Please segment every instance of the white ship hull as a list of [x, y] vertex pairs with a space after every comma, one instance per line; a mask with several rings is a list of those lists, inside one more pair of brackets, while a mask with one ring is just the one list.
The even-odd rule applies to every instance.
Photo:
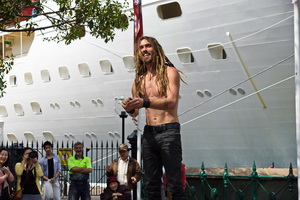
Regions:
[[[184, 79], [188, 85], [181, 84], [179, 110], [182, 127], [183, 162], [190, 167], [199, 167], [203, 161], [206, 167], [223, 167], [226, 161], [229, 167], [251, 167], [254, 160], [259, 167], [268, 167], [273, 161], [276, 167], [288, 167], [290, 162], [296, 167], [295, 92], [293, 46], [293, 7], [290, 1], [280, 0], [230, 0], [226, 1], [198, 0], [178, 1], [182, 11], [181, 16], [163, 20], [157, 16], [157, 7], [173, 1], [144, 1], [143, 6], [144, 34], [156, 37], [163, 47], [166, 54], [176, 67], [188, 76]], [[5, 142], [9, 139], [7, 135], [15, 134], [19, 141], [26, 141], [25, 133], [32, 133], [36, 141], [46, 141], [43, 132], [52, 133], [56, 141], [79, 140], [87, 141], [96, 140], [121, 140], [122, 125], [120, 117], [114, 112], [115, 98], [131, 96], [131, 87], [134, 77], [134, 71], [125, 68], [123, 57], [133, 56], [133, 23], [126, 32], [117, 32], [114, 42], [105, 43], [101, 40], [88, 36], [67, 46], [63, 44], [42, 41], [43, 36], [36, 32], [28, 54], [15, 60], [15, 65], [7, 76], [8, 85], [5, 96], [0, 99], [0, 105], [6, 108], [7, 116], [2, 114], [2, 136]], [[213, 44], [221, 44], [226, 53], [226, 59], [213, 59], [207, 47]], [[252, 76], [289, 57], [287, 60], [253, 78], [253, 83], [260, 92], [251, 96], [247, 96], [257, 91], [249, 80], [241, 83], [248, 78], [245, 69]], [[177, 52], [190, 49], [194, 59], [187, 63], [183, 62]], [[99, 64], [101, 60], [110, 61], [114, 73], [103, 73]], [[77, 66], [83, 63], [87, 64], [91, 75], [83, 78]], [[127, 117], [125, 128], [126, 138], [135, 128], [131, 119]], [[63, 80], [59, 73], [58, 67], [68, 68], [70, 79]], [[51, 80], [47, 82], [41, 78], [41, 71], [47, 69]], [[17, 115], [14, 104], [22, 105], [24, 115]], [[31, 102], [37, 102], [42, 112], [33, 112]], [[32, 84], [26, 84], [26, 73], [32, 73]], [[9, 83], [12, 76], [16, 77], [16, 84]]]

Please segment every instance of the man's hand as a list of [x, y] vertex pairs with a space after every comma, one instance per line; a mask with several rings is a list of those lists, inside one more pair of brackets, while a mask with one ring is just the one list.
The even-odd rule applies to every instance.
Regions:
[[109, 165], [107, 166], [106, 167], [106, 171], [109, 172], [111, 171], [111, 166]]
[[134, 109], [139, 109], [143, 107], [144, 100], [141, 98], [127, 98], [123, 100], [122, 103], [122, 107], [128, 112], [129, 112]]
[[112, 200], [117, 200], [119, 196], [123, 196], [122, 195], [121, 193], [113, 193], [112, 196]]
[[131, 180], [133, 184], [137, 183], [137, 179], [135, 177], [131, 177]]
[[131, 98], [125, 98], [122, 102], [122, 107], [124, 108], [126, 112], [129, 112], [133, 109], [128, 108], [128, 103], [133, 99]]

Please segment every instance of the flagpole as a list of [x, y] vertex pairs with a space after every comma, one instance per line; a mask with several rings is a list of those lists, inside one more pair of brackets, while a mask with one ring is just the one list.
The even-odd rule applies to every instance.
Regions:
[[[141, 0], [133, 0], [134, 14], [134, 52], [135, 54], [137, 42], [139, 38], [143, 36], [143, 25], [142, 14], [142, 10], [141, 6], [142, 2]], [[138, 121], [137, 140], [137, 160], [140, 164], [141, 166], [141, 140], [143, 127], [142, 126], [142, 115], [141, 109], [138, 116]], [[137, 199], [140, 200], [141, 198], [141, 182], [140, 180], [137, 184]]]

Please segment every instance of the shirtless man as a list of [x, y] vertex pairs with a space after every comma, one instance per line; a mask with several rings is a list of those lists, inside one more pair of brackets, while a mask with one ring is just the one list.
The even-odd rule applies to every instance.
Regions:
[[182, 188], [181, 175], [181, 168], [182, 154], [180, 130], [180, 126], [177, 113], [178, 105], [180, 82], [180, 76], [177, 69], [166, 65], [166, 58], [163, 50], [161, 46], [155, 38], [144, 36], [139, 39], [135, 53], [136, 67], [135, 65], [136, 75], [132, 90], [132, 98], [127, 98], [123, 100], [122, 105], [124, 109], [128, 112], [130, 116], [135, 117], [139, 114], [139, 109], [146, 108], [146, 123], [143, 136], [142, 147], [145, 175], [147, 182], [146, 190], [148, 199], [153, 200], [161, 199], [161, 188], [162, 166], [164, 166], [168, 182], [167, 188], [172, 194], [174, 200], [186, 200], [187, 198]]

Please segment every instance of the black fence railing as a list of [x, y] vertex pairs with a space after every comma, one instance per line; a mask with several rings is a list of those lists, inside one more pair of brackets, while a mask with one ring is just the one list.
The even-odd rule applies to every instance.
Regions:
[[[256, 171], [256, 165], [254, 161], [252, 171], [246, 175], [238, 175], [230, 174], [226, 163], [222, 174], [217, 174], [207, 173], [203, 162], [199, 173], [187, 174], [187, 186], [186, 191], [189, 200], [265, 200], [294, 200], [298, 199], [298, 194], [297, 179], [294, 175], [292, 165], [290, 165], [288, 173], [284, 176], [265, 176], [259, 175]], [[93, 170], [90, 176], [90, 190], [92, 196], [100, 196], [101, 193], [106, 186], [106, 166], [110, 164], [113, 160], [118, 157], [118, 142], [104, 142], [92, 141], [89, 143], [84, 143], [84, 154], [91, 159]], [[9, 166], [13, 174], [15, 175], [14, 165], [21, 159], [21, 154], [24, 147], [30, 147], [37, 151], [40, 158], [45, 155], [42, 145], [43, 143], [36, 142], [34, 143], [22, 143], [5, 144], [1, 143], [0, 146], [8, 149], [10, 153]], [[68, 174], [68, 168], [66, 165], [62, 165], [62, 172], [60, 178], [61, 192], [62, 196], [67, 196], [68, 192], [69, 179]], [[68, 150], [73, 153], [74, 142], [61, 143], [57, 142], [53, 146], [53, 152], [59, 155], [59, 151], [63, 149]], [[144, 184], [145, 182], [143, 178], [141, 181], [141, 200], [145, 200], [146, 194]]]
[[[106, 170], [106, 166], [110, 164], [118, 155], [118, 142], [110, 142], [106, 141], [106, 142], [91, 141], [90, 143], [84, 143], [84, 154], [90, 158], [92, 163], [93, 170], [90, 176], [90, 188], [92, 196], [99, 196], [103, 190], [106, 186], [106, 178], [107, 178], [105, 174]], [[39, 158], [45, 156], [45, 152], [43, 149], [42, 143], [34, 142], [36, 143], [15, 143], [11, 144], [7, 143], [5, 145], [2, 141], [0, 148], [5, 148], [9, 150], [10, 154], [9, 163], [9, 167], [16, 178], [15, 169], [15, 164], [21, 160], [23, 148], [30, 147], [38, 152]], [[69, 179], [68, 172], [68, 168], [66, 165], [62, 165], [62, 172], [60, 178], [61, 192], [62, 196], [67, 196], [68, 192]], [[58, 154], [61, 149], [71, 151], [73, 155], [74, 142], [60, 143], [58, 142], [53, 144], [53, 153]], [[15, 183], [12, 184], [15, 186]]]

